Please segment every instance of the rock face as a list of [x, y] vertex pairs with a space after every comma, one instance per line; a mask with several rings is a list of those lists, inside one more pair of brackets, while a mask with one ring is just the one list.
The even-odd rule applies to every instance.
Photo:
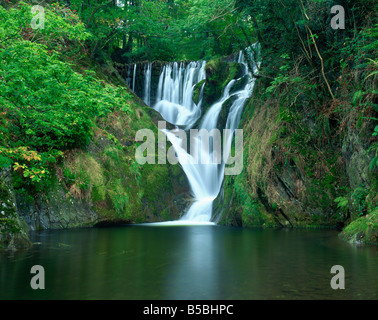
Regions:
[[355, 244], [378, 244], [378, 209], [375, 209], [374, 211], [365, 216], [359, 218], [350, 223], [338, 236], [343, 240]]
[[11, 172], [9, 168], [0, 170], [0, 250], [5, 249], [12, 250], [20, 248], [27, 248], [31, 246], [31, 243], [26, 232], [27, 229], [25, 224], [20, 220], [17, 214], [17, 206], [12, 184]]
[[36, 230], [55, 229], [62, 229], [79, 227], [92, 226], [99, 220], [99, 216], [88, 203], [76, 199], [72, 197], [67, 197], [67, 193], [58, 185], [56, 189], [45, 195], [40, 198], [34, 198], [33, 201], [28, 201], [21, 196], [17, 196], [18, 209], [20, 218], [22, 218], [32, 231]]
[[354, 189], [362, 185], [370, 186], [369, 169], [369, 165], [371, 161], [372, 157], [367, 150], [369, 146], [363, 141], [356, 131], [350, 128], [348, 133], [343, 142], [342, 151], [343, 158], [345, 159], [346, 165], [346, 170], [351, 188]]

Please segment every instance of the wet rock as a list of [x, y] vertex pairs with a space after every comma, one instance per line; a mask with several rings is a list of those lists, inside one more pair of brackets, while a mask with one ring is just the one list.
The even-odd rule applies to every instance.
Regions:
[[11, 172], [10, 168], [0, 170], [0, 201], [1, 205], [0, 218], [0, 249], [13, 250], [21, 249], [30, 247], [32, 245], [27, 234], [27, 228], [25, 224], [18, 216], [16, 201], [13, 189]]

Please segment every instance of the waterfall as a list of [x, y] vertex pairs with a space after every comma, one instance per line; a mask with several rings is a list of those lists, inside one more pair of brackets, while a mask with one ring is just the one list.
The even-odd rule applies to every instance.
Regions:
[[145, 80], [144, 91], [144, 95], [143, 99], [146, 104], [149, 105], [150, 105], [151, 86], [152, 67], [152, 63], [148, 63], [145, 70]]
[[132, 89], [135, 93], [135, 84], [136, 74], [137, 68], [137, 64], [134, 65], [133, 76], [133, 84]]
[[[216, 140], [214, 136], [209, 145], [203, 142], [198, 136], [190, 140], [190, 149], [195, 153], [185, 150], [186, 142], [171, 132], [163, 130], [176, 152], [176, 155], [188, 179], [195, 200], [189, 209], [178, 222], [206, 224], [211, 223], [213, 202], [219, 193], [224, 178], [226, 162], [231, 153], [233, 135], [239, 124], [246, 100], [251, 96], [255, 81], [250, 71], [243, 52], [241, 50], [236, 61], [242, 65], [243, 69], [241, 78], [230, 81], [226, 86], [220, 99], [211, 106], [201, 120], [199, 126], [199, 130], [203, 129], [209, 132], [217, 127], [220, 112], [224, 103], [232, 97], [232, 101], [227, 118], [225, 129], [229, 129], [229, 134], [223, 137], [223, 160], [214, 148]], [[197, 106], [193, 101], [193, 90], [199, 82], [206, 79], [205, 68], [206, 61], [192, 62], [186, 65], [176, 62], [165, 65], [160, 73], [156, 96], [156, 102], [152, 107], [160, 113], [165, 120], [177, 126], [181, 126], [186, 130], [190, 130], [200, 117], [203, 97], [204, 83], [200, 90], [199, 100]], [[145, 72], [145, 81], [144, 100], [150, 102], [149, 94], [147, 94], [151, 89], [151, 65], [149, 64]], [[244, 87], [235, 92], [231, 91], [236, 82], [241, 81], [247, 76], [248, 80]], [[246, 52], [251, 60], [254, 61], [253, 51], [249, 47]], [[257, 68], [254, 67], [254, 73], [257, 74]], [[256, 44], [253, 48], [259, 50]], [[211, 161], [197, 161], [206, 159]]]
[[127, 67], [127, 75], [125, 80], [126, 80], [128, 86], [131, 88], [131, 67], [129, 64]]

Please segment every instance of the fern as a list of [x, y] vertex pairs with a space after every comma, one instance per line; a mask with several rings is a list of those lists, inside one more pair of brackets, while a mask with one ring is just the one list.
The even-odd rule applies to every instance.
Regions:
[[346, 197], [338, 197], [334, 200], [337, 204], [337, 207], [343, 209], [347, 208], [349, 203], [348, 198]]

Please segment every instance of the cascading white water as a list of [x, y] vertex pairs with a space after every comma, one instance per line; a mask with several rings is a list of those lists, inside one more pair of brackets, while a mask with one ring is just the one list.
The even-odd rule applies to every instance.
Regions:
[[129, 66], [131, 65], [127, 66], [127, 73], [126, 82], [131, 89], [131, 66]]
[[145, 73], [145, 77], [144, 94], [144, 99], [143, 97], [144, 102], [148, 105], [150, 105], [151, 87], [151, 81], [152, 67], [152, 63], [148, 63], [146, 67]]
[[133, 76], [133, 83], [132, 90], [135, 91], [135, 82], [136, 78], [137, 64], [134, 65]]
[[178, 126], [183, 126], [188, 129], [193, 125], [196, 120], [201, 116], [201, 109], [203, 90], [201, 90], [198, 104], [195, 104], [193, 100], [193, 94], [194, 86], [199, 82], [205, 79], [206, 75], [204, 70], [206, 62], [192, 62], [185, 66], [183, 62], [179, 64], [177, 62], [173, 63], [170, 63], [164, 66], [159, 78], [156, 99], [156, 104], [152, 107], [161, 114], [166, 121]]
[[[224, 103], [232, 97], [233, 101], [228, 114], [225, 129], [229, 129], [230, 134], [225, 137], [226, 141], [223, 152], [224, 157], [219, 161], [211, 161], [218, 156], [214, 152], [213, 145], [207, 146], [198, 138], [191, 139], [191, 148], [198, 151], [198, 156], [201, 160], [210, 159], [209, 163], [204, 163], [183, 148], [183, 141], [173, 133], [166, 130], [164, 131], [175, 150], [178, 159], [188, 179], [195, 200], [184, 216], [180, 219], [180, 223], [189, 224], [206, 224], [211, 223], [213, 202], [220, 190], [224, 177], [226, 163], [231, 151], [233, 135], [239, 124], [245, 102], [251, 96], [255, 81], [251, 74], [243, 52], [239, 52], [238, 61], [243, 67], [242, 78], [230, 81], [225, 88], [221, 99], [211, 106], [200, 122], [199, 129], [204, 129], [209, 132], [216, 128], [220, 112]], [[201, 107], [204, 84], [201, 89], [199, 103], [195, 104], [192, 98], [195, 85], [206, 78], [205, 69], [206, 62], [192, 62], [185, 66], [183, 63], [170, 63], [163, 67], [159, 80], [156, 97], [156, 103], [152, 107], [160, 113], [165, 120], [177, 126], [182, 126], [187, 130], [191, 128], [201, 115]], [[145, 102], [151, 100], [147, 94], [151, 89], [151, 67], [149, 63], [145, 73]], [[243, 88], [236, 92], [231, 91], [236, 82], [241, 81], [244, 76], [248, 78]], [[246, 51], [254, 62], [253, 51], [250, 47]], [[256, 75], [258, 70], [255, 66], [253, 71]], [[257, 44], [252, 47], [258, 50]], [[167, 224], [177, 224], [176, 221]]]

